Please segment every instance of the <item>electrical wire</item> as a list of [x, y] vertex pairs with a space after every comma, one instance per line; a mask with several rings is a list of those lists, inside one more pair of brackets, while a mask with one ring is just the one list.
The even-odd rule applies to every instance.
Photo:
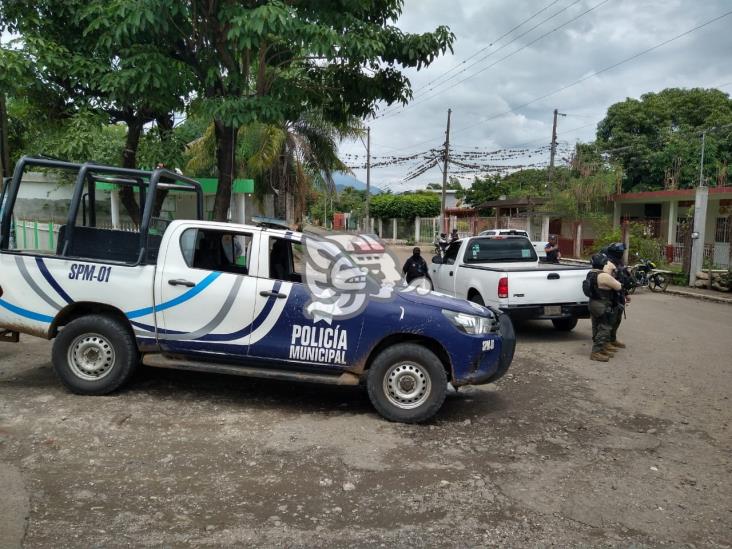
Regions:
[[456, 129], [454, 133], [458, 133], [465, 130], [495, 119], [517, 112], [518, 110], [559, 93], [577, 85], [589, 79], [609, 71], [675, 41], [722, 19], [732, 14], [731, 10], [706, 21], [696, 26], [622, 60], [587, 75], [571, 83], [533, 99], [518, 106], [503, 112], [495, 114], [464, 127]]
[[[381, 116], [382, 118], [397, 116], [407, 109], [425, 102], [449, 90], [495, 66], [505, 60], [528, 48], [537, 42], [579, 19], [610, 1], [611, 0], [602, 0], [602, 1], [571, 19], [548, 31], [526, 44], [466, 77], [453, 84], [448, 88], [440, 90], [422, 97], [419, 100], [402, 107], [400, 111]], [[507, 46], [535, 28], [533, 28], [505, 45]], [[566, 9], [575, 5], [582, 0], [578, 0], [566, 7]], [[469, 67], [454, 75], [456, 76], [466, 71]], [[437, 87], [442, 86], [448, 79]], [[500, 49], [490, 54], [497, 53]], [[471, 67], [478, 63], [476, 61]]]

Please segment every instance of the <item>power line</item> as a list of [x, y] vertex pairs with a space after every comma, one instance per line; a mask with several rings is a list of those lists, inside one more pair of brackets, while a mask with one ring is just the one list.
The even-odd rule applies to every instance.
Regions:
[[486, 46], [480, 49], [459, 63], [419, 88], [413, 92], [415, 93], [434, 84], [439, 80], [450, 73], [459, 68], [467, 62], [488, 49], [538, 15], [542, 13], [561, 0], [555, 0], [529, 17], [520, 22], [520, 23], [494, 40]]
[[506, 111], [492, 115], [455, 131], [457, 133], [495, 119], [517, 111], [537, 102], [557, 94], [581, 83], [589, 79], [609, 71], [666, 45], [692, 33], [732, 14], [731, 10], [720, 15], [659, 43], [622, 60], [592, 73], [573, 82]]
[[[482, 57], [448, 78], [436, 86], [434, 87], [438, 88], [463, 73], [477, 64], [494, 55], [503, 49], [558, 15], [583, 0], [575, 0], [574, 2], [566, 6], [549, 17], [541, 21], [526, 31], [501, 46], [497, 49]], [[388, 110], [381, 114], [381, 117], [392, 114], [400, 114], [399, 108], [403, 110], [407, 107], [396, 106], [390, 111]], [[432, 88], [427, 90], [426, 94], [430, 94], [428, 93], [434, 90]], [[422, 103], [424, 101], [418, 101], [416, 104]]]
[[[544, 33], [530, 42], [526, 44], [466, 77], [453, 84], [449, 87], [435, 92], [422, 97], [419, 100], [402, 107], [400, 111], [381, 114], [381, 118], [399, 115], [409, 108], [425, 102], [449, 90], [495, 66], [505, 60], [528, 48], [537, 42], [579, 19], [610, 1], [611, 0], [602, 0], [601, 2], [551, 30]], [[473, 66], [484, 60], [525, 35], [555, 16], [583, 0], [577, 0], [561, 10], [512, 40], [497, 50], [488, 55], [457, 73], [436, 87], [440, 87], [453, 78], [466, 71]]]

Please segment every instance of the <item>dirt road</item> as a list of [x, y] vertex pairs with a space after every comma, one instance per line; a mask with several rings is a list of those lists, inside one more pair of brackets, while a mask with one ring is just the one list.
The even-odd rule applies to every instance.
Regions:
[[644, 293], [636, 298], [620, 333], [629, 347], [608, 364], [589, 362], [589, 321], [569, 334], [556, 333], [547, 322], [520, 326], [518, 349], [512, 370], [497, 386], [470, 388], [451, 395], [435, 421], [422, 427], [391, 424], [375, 415], [363, 390], [291, 384], [182, 372], [143, 370], [127, 389], [109, 397], [78, 397], [62, 389], [49, 366], [49, 343], [25, 337], [20, 345], [0, 345], [0, 546], [51, 547], [74, 546], [219, 546], [225, 544], [268, 546], [339, 546], [350, 545], [463, 546], [543, 544], [687, 544], [724, 547], [732, 542], [731, 432], [732, 307], [671, 296]]

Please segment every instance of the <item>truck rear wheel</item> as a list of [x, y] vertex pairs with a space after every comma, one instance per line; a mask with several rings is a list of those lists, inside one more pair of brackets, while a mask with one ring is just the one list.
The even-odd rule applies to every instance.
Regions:
[[122, 322], [109, 315], [88, 315], [74, 320], [64, 327], [54, 341], [52, 356], [54, 370], [64, 385], [74, 393], [88, 395], [100, 395], [109, 393], [115, 390], [130, 378], [139, 362], [139, 354], [132, 334]]
[[468, 301], [470, 301], [479, 305], [484, 306], [485, 306], [484, 300], [480, 294], [476, 292], [475, 292], [468, 297]]
[[392, 346], [381, 352], [376, 358], [368, 371], [367, 384], [368, 394], [373, 405], [382, 416], [391, 421], [410, 423], [416, 423], [426, 421], [438, 411], [444, 402], [447, 390], [447, 377], [442, 363], [431, 351], [422, 346], [412, 343], [400, 343]]
[[552, 322], [556, 330], [561, 331], [570, 331], [574, 329], [578, 323], [578, 319], [575, 317], [571, 317], [569, 318], [562, 318], [552, 319]]

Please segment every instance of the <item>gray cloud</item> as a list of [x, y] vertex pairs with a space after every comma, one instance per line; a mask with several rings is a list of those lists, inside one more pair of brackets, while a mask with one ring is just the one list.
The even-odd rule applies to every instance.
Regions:
[[[502, 148], [528, 143], [536, 148], [549, 143], [553, 108], [571, 115], [559, 121], [559, 140], [571, 144], [594, 139], [595, 127], [612, 103], [669, 87], [709, 87], [725, 84], [725, 92], [732, 90], [732, 67], [728, 61], [732, 46], [732, 15], [612, 70], [590, 78], [566, 90], [522, 108], [517, 107], [596, 72], [730, 10], [732, 3], [726, 0], [611, 0], [575, 21], [472, 78], [458, 82], [603, 1], [583, 0], [517, 41], [493, 54], [505, 43], [575, 1], [561, 0], [468, 63], [490, 54], [485, 60], [450, 80], [430, 91], [425, 86], [453, 67], [452, 76], [466, 66], [463, 61], [548, 4], [551, 0], [459, 0], [451, 4], [436, 0], [407, 0], [398, 25], [407, 32], [424, 32], [444, 23], [457, 35], [454, 55], [445, 55], [424, 71], [407, 71], [415, 93], [413, 105], [402, 110], [383, 106], [388, 115], [371, 121], [373, 155], [409, 154], [442, 145], [448, 106], [453, 109], [451, 141], [459, 147]], [[441, 172], [435, 168], [414, 182], [401, 183], [409, 166], [373, 169], [371, 183], [399, 190], [422, 186], [427, 182], [441, 180]], [[363, 146], [359, 142], [342, 144], [343, 153], [364, 154]], [[354, 170], [359, 179], [365, 180], [365, 170]], [[495, 117], [512, 109], [517, 111]]]

